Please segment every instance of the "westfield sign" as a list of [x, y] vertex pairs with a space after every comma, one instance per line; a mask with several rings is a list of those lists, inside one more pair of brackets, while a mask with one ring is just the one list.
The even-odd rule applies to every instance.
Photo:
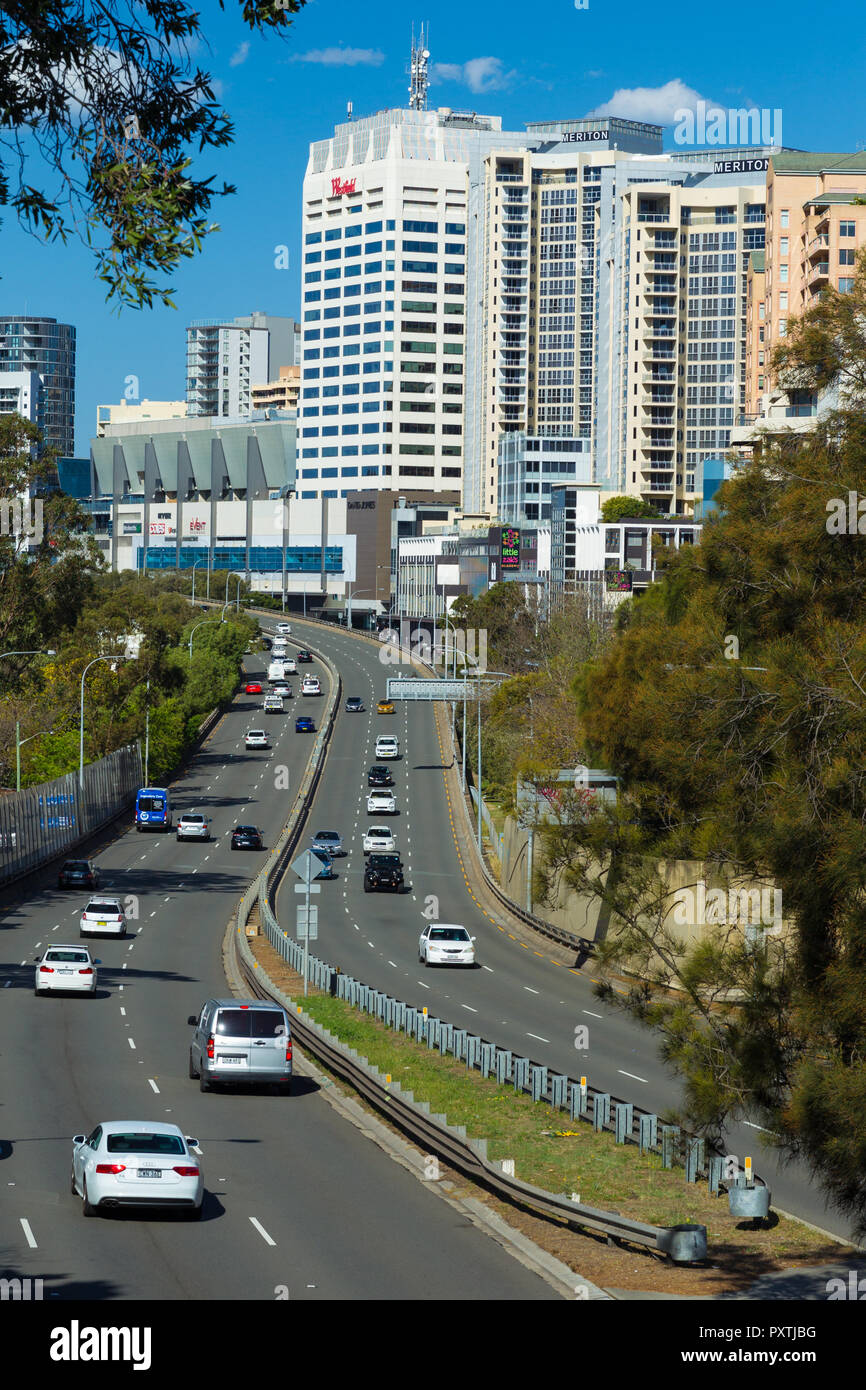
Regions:
[[354, 194], [356, 191], [356, 179], [342, 180], [338, 177], [331, 179], [332, 197], [341, 196], [347, 194]]

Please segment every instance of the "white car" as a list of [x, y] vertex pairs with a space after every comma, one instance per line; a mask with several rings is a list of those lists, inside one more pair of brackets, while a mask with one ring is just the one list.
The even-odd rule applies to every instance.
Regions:
[[263, 706], [264, 713], [283, 713], [283, 700], [282, 695], [275, 693], [270, 693], [264, 697]]
[[69, 991], [95, 993], [97, 985], [97, 972], [95, 967], [100, 963], [94, 960], [86, 947], [56, 944], [47, 948], [42, 956], [36, 958], [34, 993], [40, 995], [53, 991]]
[[268, 736], [264, 730], [250, 730], [246, 733], [244, 742], [246, 748], [269, 748], [269, 743]]
[[297, 674], [297, 665], [294, 658], [286, 656], [283, 661], [284, 670], [286, 674]]
[[465, 927], [455, 924], [446, 924], [432, 922], [427, 924], [421, 934], [419, 942], [419, 961], [426, 966], [454, 964], [474, 967], [475, 963], [474, 937], [470, 936]]
[[185, 1211], [190, 1219], [199, 1219], [202, 1213], [204, 1187], [199, 1157], [192, 1151], [198, 1147], [198, 1140], [184, 1135], [177, 1125], [163, 1122], [132, 1120], [100, 1123], [87, 1138], [82, 1133], [73, 1137], [71, 1192], [82, 1199], [84, 1216], [94, 1217], [104, 1210], [127, 1206], [145, 1208], [163, 1207]]
[[399, 741], [396, 737], [390, 736], [379, 736], [376, 741], [375, 750], [375, 756], [377, 760], [398, 759], [400, 756]]
[[302, 683], [302, 695], [321, 695], [321, 688], [319, 678], [312, 676], [305, 676]]
[[388, 853], [395, 852], [395, 837], [388, 826], [369, 826], [363, 838], [363, 854], [378, 853]]
[[367, 795], [367, 814], [396, 814], [396, 799], [392, 792], [385, 791], [373, 791]]
[[210, 838], [210, 824], [207, 817], [202, 813], [183, 813], [178, 819], [176, 825], [176, 841], [196, 839], [208, 842]]
[[286, 636], [291, 635], [291, 625], [286, 622], [281, 622], [276, 625], [276, 633], [279, 635], [284, 635]]
[[126, 920], [124, 910], [120, 902], [115, 899], [95, 897], [90, 899], [81, 915], [80, 924], [80, 934], [81, 938], [93, 935], [108, 935], [122, 937], [126, 934]]

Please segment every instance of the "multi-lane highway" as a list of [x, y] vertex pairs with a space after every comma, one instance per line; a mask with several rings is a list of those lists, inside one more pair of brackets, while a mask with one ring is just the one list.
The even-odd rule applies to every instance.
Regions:
[[[266, 855], [230, 851], [230, 831], [237, 822], [258, 824], [269, 847], [286, 820], [312, 741], [293, 730], [296, 712], [321, 715], [327, 698], [293, 699], [282, 716], [262, 714], [260, 696], [240, 696], [174, 790], [174, 811], [203, 810], [212, 818], [212, 843], [176, 842], [174, 835], [125, 833], [98, 854], [104, 892], [120, 896], [133, 913], [128, 939], [90, 941], [100, 966], [98, 998], [34, 997], [32, 957], [48, 942], [76, 942], [83, 894], [35, 887], [17, 908], [3, 911], [0, 994], [0, 1263], [3, 1273], [44, 1279], [45, 1298], [264, 1299], [287, 1296], [292, 1299], [547, 1299], [555, 1292], [338, 1116], [311, 1084], [297, 1077], [292, 1098], [253, 1093], [202, 1093], [187, 1075], [189, 1016], [209, 997], [227, 995], [220, 950], [227, 921]], [[173, 1121], [199, 1140], [206, 1188], [204, 1220], [199, 1224], [132, 1214], [87, 1221], [70, 1189], [71, 1136], [107, 1119]], [[343, 813], [358, 781], [360, 748], [351, 748], [364, 726], [341, 714], [327, 782]], [[242, 737], [249, 727], [266, 727], [274, 740], [269, 751], [245, 751]], [[247, 658], [249, 671], [263, 671], [263, 657]], [[371, 899], [371, 916], [379, 933], [379, 900]], [[275, 769], [289, 768], [289, 788]], [[324, 888], [340, 894], [343, 878]]]
[[[348, 856], [336, 861], [340, 877], [321, 886], [317, 954], [349, 974], [446, 1019], [563, 1073], [586, 1074], [593, 1085], [660, 1113], [678, 1105], [679, 1083], [660, 1061], [651, 1034], [593, 997], [591, 979], [550, 959], [540, 938], [536, 950], [524, 946], [486, 917], [469, 895], [454, 844], [442, 769], [451, 752], [440, 745], [430, 704], [398, 701], [395, 715], [376, 715], [376, 701], [385, 695], [387, 676], [400, 673], [393, 664], [382, 664], [376, 644], [322, 626], [295, 624], [295, 635], [306, 631], [341, 672], [345, 696], [361, 695], [367, 707], [367, 713], [339, 713], [308, 829], [337, 829], [344, 837]], [[758, 1125], [745, 1123], [730, 1127], [726, 1149], [742, 1163], [747, 1154], [771, 1188], [775, 1205], [847, 1240], [852, 1235], [843, 1219], [826, 1207], [820, 1190], [799, 1164], [783, 1168], [761, 1143]], [[435, 905], [440, 921], [462, 923], [475, 936], [479, 970], [425, 969], [418, 961], [418, 936]], [[404, 894], [364, 894], [362, 838], [367, 824], [391, 822], [410, 887]], [[401, 739], [401, 760], [392, 764], [398, 813], [394, 818], [366, 814], [367, 773], [375, 758], [376, 735], [395, 734]], [[279, 919], [287, 929], [293, 920], [294, 906], [290, 888], [278, 898]], [[578, 1027], [588, 1028], [588, 1050], [575, 1051]]]

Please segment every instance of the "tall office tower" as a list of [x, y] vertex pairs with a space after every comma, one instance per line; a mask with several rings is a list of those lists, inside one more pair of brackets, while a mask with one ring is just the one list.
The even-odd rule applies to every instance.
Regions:
[[232, 320], [210, 319], [194, 320], [187, 328], [187, 402], [189, 416], [218, 416], [236, 418], [249, 415], [251, 408], [251, 386], [277, 379], [280, 366], [296, 365], [298, 358], [299, 326], [293, 319], [254, 312], [248, 316]]
[[358, 488], [459, 491], [463, 474], [464, 405], [467, 388], [468, 331], [477, 333], [482, 250], [475, 231], [484, 157], [493, 149], [521, 149], [527, 135], [502, 131], [500, 118], [465, 112], [392, 109], [336, 126], [334, 137], [312, 144], [303, 189], [303, 323], [299, 479], [300, 497], [345, 497]]
[[59, 323], [56, 319], [23, 315], [0, 315], [0, 372], [38, 373], [43, 382], [43, 430], [45, 444], [56, 450], [59, 455], [70, 456], [74, 454], [75, 375], [76, 330], [72, 325]]

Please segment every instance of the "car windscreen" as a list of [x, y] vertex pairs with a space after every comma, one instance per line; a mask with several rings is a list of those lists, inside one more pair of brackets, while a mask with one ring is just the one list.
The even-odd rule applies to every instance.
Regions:
[[63, 871], [66, 872], [86, 873], [90, 871], [90, 865], [85, 861], [66, 861], [63, 866]]
[[86, 913], [100, 916], [117, 915], [122, 915], [121, 909], [118, 902], [101, 899], [90, 900], [85, 909]]
[[240, 825], [236, 827], [235, 834], [255, 835], [258, 834], [256, 827]]
[[182, 823], [195, 824], [202, 824], [204, 821], [204, 816], [200, 814], [187, 814], [182, 815], [180, 819]]
[[48, 952], [45, 957], [45, 961], [79, 964], [87, 964], [89, 960], [89, 956], [87, 952], [71, 950], [65, 951], [54, 950]]
[[178, 1136], [167, 1134], [157, 1134], [145, 1132], [111, 1133], [106, 1138], [106, 1152], [111, 1153], [140, 1153], [175, 1156], [184, 1156], [186, 1152], [183, 1142]]
[[430, 940], [454, 941], [465, 942], [469, 940], [468, 934], [464, 929], [458, 928], [434, 928], [430, 933]]
[[138, 805], [139, 809], [146, 812], [161, 811], [165, 809], [165, 801], [163, 797], [143, 796], [138, 798]]
[[400, 855], [381, 854], [383, 855], [371, 855], [370, 860], [371, 866], [376, 867], [401, 867]]
[[217, 1018], [215, 1031], [218, 1036], [244, 1039], [249, 1038], [266, 1038], [285, 1035], [286, 1031], [285, 1017], [281, 1010], [227, 1008], [220, 1010]]

